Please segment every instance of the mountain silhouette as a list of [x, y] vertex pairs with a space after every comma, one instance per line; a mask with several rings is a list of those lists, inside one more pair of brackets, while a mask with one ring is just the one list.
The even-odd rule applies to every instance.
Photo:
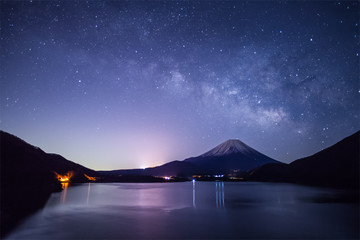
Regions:
[[52, 154], [46, 153], [39, 148], [31, 145], [19, 138], [3, 131], [0, 131], [1, 143], [1, 178], [12, 179], [12, 181], [30, 181], [45, 177], [56, 178], [55, 172], [59, 174], [65, 174], [68, 172], [73, 172], [72, 182], [83, 182], [88, 180], [84, 175], [85, 173], [89, 176], [98, 176], [99, 174], [95, 171], [68, 160], [57, 154]]
[[231, 170], [246, 171], [250, 170], [268, 163], [281, 163], [255, 150], [239, 140], [230, 139], [224, 142], [207, 152], [197, 157], [190, 158], [183, 160], [193, 164], [201, 168], [205, 173], [212, 174], [225, 174], [231, 171]]
[[302, 184], [335, 187], [359, 188], [360, 156], [360, 131], [357, 131], [356, 133], [325, 149], [311, 156], [299, 159], [294, 161], [289, 164], [268, 164], [251, 171], [247, 179], [251, 181], [261, 181], [288, 182]]
[[255, 150], [239, 140], [230, 139], [224, 142], [207, 152], [199, 156], [186, 159], [182, 161], [173, 161], [157, 167], [142, 169], [119, 170], [107, 171], [101, 171], [102, 174], [125, 175], [130, 174], [139, 175], [170, 176], [175, 176], [184, 177], [191, 176], [195, 174], [225, 174], [234, 170], [241, 171], [247, 171], [268, 163], [279, 163], [279, 162]]

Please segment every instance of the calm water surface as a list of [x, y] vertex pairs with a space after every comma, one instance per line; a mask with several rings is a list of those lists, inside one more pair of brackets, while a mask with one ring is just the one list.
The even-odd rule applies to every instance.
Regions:
[[89, 183], [70, 187], [61, 192], [52, 195], [45, 208], [29, 218], [10, 235], [7, 239], [145, 239], [175, 239], [224, 239], [228, 238], [237, 239], [245, 238], [278, 239], [304, 238], [319, 239], [330, 239], [359, 238], [359, 205], [352, 203], [343, 203], [328, 201], [338, 194], [337, 190], [301, 186], [288, 184], [212, 182], [184, 182], [179, 183]]

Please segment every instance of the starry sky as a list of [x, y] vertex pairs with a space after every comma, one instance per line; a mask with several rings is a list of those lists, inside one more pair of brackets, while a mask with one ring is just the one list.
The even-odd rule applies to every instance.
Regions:
[[333, 144], [360, 129], [359, 34], [359, 1], [290, 1], [286, 2], [200, 1], [25, 1], [7, 2], [1, 0], [0, 59], [0, 103], [1, 129], [17, 136], [47, 152], [57, 153], [71, 160], [96, 170], [149, 167], [202, 154], [228, 139], [237, 138], [259, 151], [277, 160], [288, 163], [298, 158], [310, 155]]

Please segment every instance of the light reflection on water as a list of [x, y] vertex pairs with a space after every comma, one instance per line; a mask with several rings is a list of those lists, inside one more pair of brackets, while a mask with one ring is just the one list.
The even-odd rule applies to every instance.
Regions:
[[89, 204], [89, 200], [91, 185], [90, 181], [88, 184], [87, 198], [86, 204], [88, 205]]
[[61, 193], [60, 199], [60, 203], [63, 204], [64, 204], [66, 200], [67, 190], [69, 186], [69, 183], [67, 182], [62, 182], [61, 185], [62, 185], [62, 189], [63, 189]]
[[196, 185], [195, 182], [196, 184], [195, 180], [192, 180], [193, 186], [193, 208], [196, 208]]
[[64, 188], [63, 192], [53, 194], [44, 209], [31, 217], [10, 235], [9, 239], [137, 239], [151, 238], [160, 239], [178, 238], [182, 239], [189, 238], [205, 239], [214, 238], [304, 238], [358, 238], [359, 234], [359, 205], [355, 204], [333, 203], [315, 203], [311, 200], [319, 196], [334, 196], [335, 190], [307, 187], [289, 184], [244, 183], [218, 182], [193, 182], [179, 183], [102, 183], [88, 183]]
[[216, 185], [216, 207], [219, 208], [223, 208], [225, 207], [225, 203], [224, 188], [224, 182], [217, 182], [215, 183]]

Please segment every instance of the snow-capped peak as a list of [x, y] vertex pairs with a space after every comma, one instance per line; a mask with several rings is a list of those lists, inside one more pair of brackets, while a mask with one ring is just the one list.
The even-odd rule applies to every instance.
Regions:
[[231, 139], [222, 143], [211, 150], [201, 155], [202, 157], [213, 156], [227, 155], [235, 153], [248, 153], [253, 151], [253, 149], [244, 143], [237, 139]]

